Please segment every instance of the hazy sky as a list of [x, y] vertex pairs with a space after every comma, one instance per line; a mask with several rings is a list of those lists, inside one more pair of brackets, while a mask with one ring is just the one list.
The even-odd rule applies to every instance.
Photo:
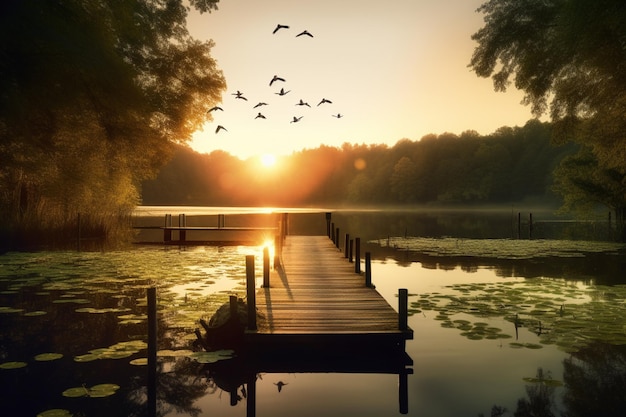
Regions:
[[[228, 88], [220, 105], [225, 111], [212, 111], [213, 120], [206, 123], [203, 131], [196, 134], [191, 146], [199, 152], [209, 152], [220, 149], [242, 158], [264, 154], [287, 155], [305, 148], [316, 148], [321, 145], [338, 146], [344, 143], [387, 144], [391, 146], [403, 138], [418, 140], [426, 134], [450, 132], [458, 134], [471, 129], [487, 135], [502, 126], [521, 126], [531, 117], [529, 108], [520, 104], [522, 93], [514, 89], [501, 93], [494, 92], [491, 80], [478, 77], [467, 67], [476, 44], [470, 38], [483, 24], [482, 15], [474, 12], [484, 0], [266, 0], [220, 0], [218, 11], [201, 15], [194, 13], [189, 17], [190, 31], [195, 38], [215, 40], [213, 55], [226, 78]], [[275, 74], [287, 80], [268, 85]], [[277, 24], [291, 26], [272, 34]], [[308, 31], [315, 37], [295, 36], [304, 30]], [[232, 96], [238, 89], [248, 101]], [[282, 88], [291, 92], [283, 96], [275, 94]], [[217, 125], [222, 125], [228, 130], [215, 133]], [[333, 102], [318, 106], [323, 97]], [[296, 105], [301, 99], [312, 107]], [[253, 108], [258, 102], [267, 102], [266, 106]], [[293, 117], [303, 117], [298, 123], [292, 123]], [[266, 118], [255, 118], [260, 111]]]

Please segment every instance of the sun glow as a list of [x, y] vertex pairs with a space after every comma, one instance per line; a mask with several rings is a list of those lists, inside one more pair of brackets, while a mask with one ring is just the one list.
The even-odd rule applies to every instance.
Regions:
[[264, 167], [270, 167], [274, 166], [276, 162], [276, 158], [275, 155], [271, 154], [263, 154], [260, 158], [261, 162]]

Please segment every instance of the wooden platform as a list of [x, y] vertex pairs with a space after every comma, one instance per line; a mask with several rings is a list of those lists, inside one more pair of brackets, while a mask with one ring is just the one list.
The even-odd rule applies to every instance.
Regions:
[[246, 330], [245, 341], [255, 347], [264, 346], [290, 345], [294, 346], [347, 345], [399, 347], [404, 353], [405, 340], [414, 338], [411, 328], [400, 329], [398, 312], [373, 288], [366, 287], [363, 274], [356, 274], [354, 263], [350, 263], [327, 236], [287, 236], [282, 252], [282, 266], [270, 272], [270, 288], [260, 288], [256, 293], [256, 306], [259, 313], [256, 330]]

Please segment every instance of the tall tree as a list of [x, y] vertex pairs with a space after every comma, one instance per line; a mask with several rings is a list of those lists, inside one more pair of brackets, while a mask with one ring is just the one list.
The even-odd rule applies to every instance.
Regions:
[[[525, 92], [524, 104], [530, 104], [536, 116], [548, 112], [554, 123], [554, 141], [577, 140], [583, 142], [593, 153], [598, 162], [597, 169], [605, 172], [614, 171], [626, 179], [626, 3], [622, 0], [489, 0], [477, 10], [485, 15], [485, 25], [471, 37], [478, 42], [469, 66], [481, 77], [492, 77], [496, 91], [505, 91], [512, 81], [517, 88]], [[613, 200], [625, 200], [622, 196], [614, 196]]]
[[[193, 40], [186, 27], [187, 9], [183, 0], [47, 0], [37, 1], [5, 0], [0, 5], [0, 160], [0, 213], [18, 226], [24, 223], [41, 224], [42, 214], [61, 223], [82, 211], [99, 216], [126, 210], [137, 202], [136, 183], [154, 175], [170, 154], [172, 144], [185, 142], [207, 118], [206, 109], [218, 101], [226, 86], [224, 78], [210, 54], [213, 42]], [[203, 12], [216, 10], [218, 0], [191, 0], [191, 5]]]

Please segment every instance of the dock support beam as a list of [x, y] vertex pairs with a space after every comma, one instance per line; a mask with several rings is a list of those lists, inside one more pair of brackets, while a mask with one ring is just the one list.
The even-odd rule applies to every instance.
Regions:
[[371, 253], [366, 251], [365, 256], [365, 283], [366, 287], [370, 288], [373, 287], [372, 284], [371, 275], [372, 277], [371, 268]]
[[330, 238], [332, 238], [331, 233], [331, 223], [332, 213], [330, 212], [326, 212], [325, 215], [326, 220], [327, 236]]
[[157, 309], [156, 288], [152, 287], [147, 289], [148, 319], [148, 389], [148, 416], [156, 416], [156, 389], [157, 367]]
[[256, 319], [256, 297], [255, 278], [254, 255], [246, 255], [246, 277], [247, 299], [247, 305], [248, 309], [247, 314], [248, 321], [247, 326], [248, 330], [257, 330]]
[[399, 325], [399, 329], [404, 331], [408, 329], [408, 289], [399, 289], [398, 298], [399, 305], [398, 312]]
[[165, 225], [164, 234], [164, 242], [169, 242], [172, 240], [171, 237], [172, 232], [171, 229], [167, 229], [168, 227], [172, 227], [172, 218], [171, 214], [166, 214], [165, 217], [165, 222], [164, 227]]

